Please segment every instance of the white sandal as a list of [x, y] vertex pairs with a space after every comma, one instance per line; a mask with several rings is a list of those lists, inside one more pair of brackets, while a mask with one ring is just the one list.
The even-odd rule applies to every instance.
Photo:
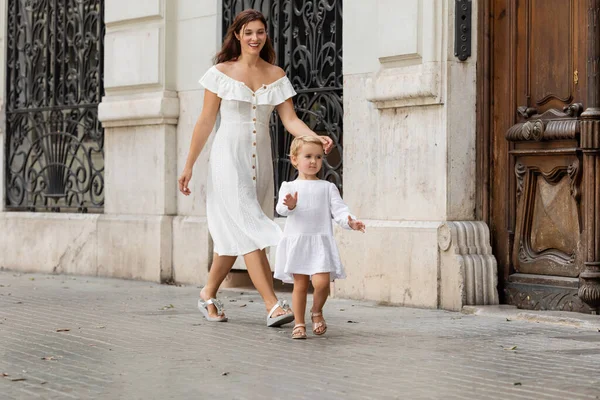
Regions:
[[[227, 318], [224, 314], [224, 307], [222, 303], [218, 300], [214, 298], [208, 299], [210, 300], [204, 301], [200, 298], [198, 301], [198, 308], [202, 313], [206, 320], [210, 322], [227, 322]], [[211, 317], [208, 311], [208, 305], [214, 305], [217, 311], [217, 317]]]
[[[290, 308], [286, 300], [279, 300], [272, 308], [269, 313], [267, 317], [267, 327], [279, 327], [283, 325], [293, 321], [294, 317], [293, 313], [289, 312]], [[281, 308], [284, 312], [284, 314], [275, 317], [271, 317], [277, 308]]]

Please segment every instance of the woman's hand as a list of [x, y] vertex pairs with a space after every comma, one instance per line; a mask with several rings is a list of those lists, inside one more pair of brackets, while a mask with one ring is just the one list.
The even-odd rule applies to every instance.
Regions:
[[328, 154], [331, 150], [333, 146], [333, 142], [331, 138], [326, 136], [318, 136], [321, 141], [323, 145], [325, 154]]
[[190, 195], [192, 193], [191, 192], [188, 186], [190, 181], [192, 177], [192, 169], [184, 169], [184, 170], [178, 180], [178, 184], [180, 192], [186, 196]]
[[[316, 133], [311, 130], [303, 121], [299, 119], [294, 109], [293, 102], [291, 98], [277, 106], [277, 111], [282, 122], [286, 130], [295, 137], [307, 135], [315, 135]], [[317, 135], [323, 144], [325, 154], [328, 154], [332, 150], [333, 144], [332, 139], [326, 136], [321, 136]]]
[[298, 199], [298, 194], [296, 191], [295, 193], [292, 197], [292, 195], [288, 193], [285, 197], [283, 201], [283, 204], [288, 207], [288, 210], [292, 210], [296, 207]]

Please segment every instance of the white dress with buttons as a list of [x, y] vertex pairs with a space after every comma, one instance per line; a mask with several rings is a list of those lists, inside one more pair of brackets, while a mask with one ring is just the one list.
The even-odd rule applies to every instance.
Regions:
[[[333, 235], [332, 219], [345, 229], [351, 229], [348, 223], [348, 215], [355, 219], [341, 197], [338, 189], [333, 183], [323, 180], [296, 180], [291, 182], [283, 182], [279, 192], [279, 200], [276, 209], [279, 214], [287, 217], [284, 232], [284, 236], [277, 248], [276, 256], [275, 277], [287, 283], [293, 283], [293, 274], [307, 275], [311, 276], [317, 273], [330, 273], [330, 281], [347, 277], [346, 276]], [[291, 211], [283, 203], [284, 196], [298, 192], [298, 201], [296, 207]]]
[[269, 123], [274, 107], [296, 94], [288, 78], [284, 77], [268, 85], [264, 85], [255, 92], [243, 83], [234, 79], [212, 66], [199, 81], [204, 88], [216, 94], [221, 99], [220, 110], [220, 125], [215, 135], [210, 154], [209, 161], [207, 191], [207, 218], [209, 230], [214, 243], [214, 252], [220, 255], [238, 256], [249, 253], [255, 250], [277, 245], [282, 236], [281, 228], [272, 221], [273, 211], [273, 169]]

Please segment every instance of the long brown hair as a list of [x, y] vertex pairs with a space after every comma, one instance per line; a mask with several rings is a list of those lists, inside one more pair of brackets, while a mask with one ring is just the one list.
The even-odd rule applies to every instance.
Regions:
[[[233, 60], [237, 60], [241, 53], [241, 46], [239, 40], [235, 37], [235, 33], [239, 33], [241, 37], [242, 35], [241, 29], [250, 22], [258, 20], [263, 24], [266, 31], [267, 27], [266, 19], [262, 13], [253, 9], [248, 9], [239, 13], [235, 18], [233, 22], [229, 27], [225, 36], [221, 50], [217, 54], [214, 59], [215, 64], [221, 63]], [[275, 52], [268, 34], [265, 43], [260, 53], [261, 58], [271, 64], [275, 63]]]

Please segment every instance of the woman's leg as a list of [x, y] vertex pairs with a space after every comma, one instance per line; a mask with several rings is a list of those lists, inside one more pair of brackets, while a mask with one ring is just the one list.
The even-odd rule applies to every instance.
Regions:
[[[208, 276], [207, 283], [201, 291], [200, 296], [205, 302], [211, 298], [216, 298], [217, 292], [220, 286], [230, 271], [237, 257], [238, 256], [219, 256], [216, 252], [213, 256], [213, 261]], [[215, 306], [211, 304], [212, 305], [208, 305], [208, 312], [211, 317], [218, 317], [217, 311]]]
[[307, 298], [308, 289], [310, 277], [307, 275], [294, 274], [294, 284], [292, 298], [292, 307], [294, 314], [295, 322], [294, 320], [295, 325], [301, 324], [305, 324], [305, 317]]
[[[248, 272], [253, 284], [261, 296], [268, 312], [278, 301], [274, 291], [272, 273], [264, 250], [256, 250], [243, 256], [246, 264]], [[273, 313], [273, 317], [279, 316], [285, 314], [285, 310], [279, 309]]]
[[[328, 297], [330, 288], [330, 273], [320, 273], [312, 276], [312, 284], [314, 289], [313, 296], [313, 305], [310, 313], [322, 313], [322, 310]], [[325, 321], [322, 315], [312, 317], [312, 322], [317, 323]], [[325, 328], [319, 328], [317, 333], [324, 332]]]

